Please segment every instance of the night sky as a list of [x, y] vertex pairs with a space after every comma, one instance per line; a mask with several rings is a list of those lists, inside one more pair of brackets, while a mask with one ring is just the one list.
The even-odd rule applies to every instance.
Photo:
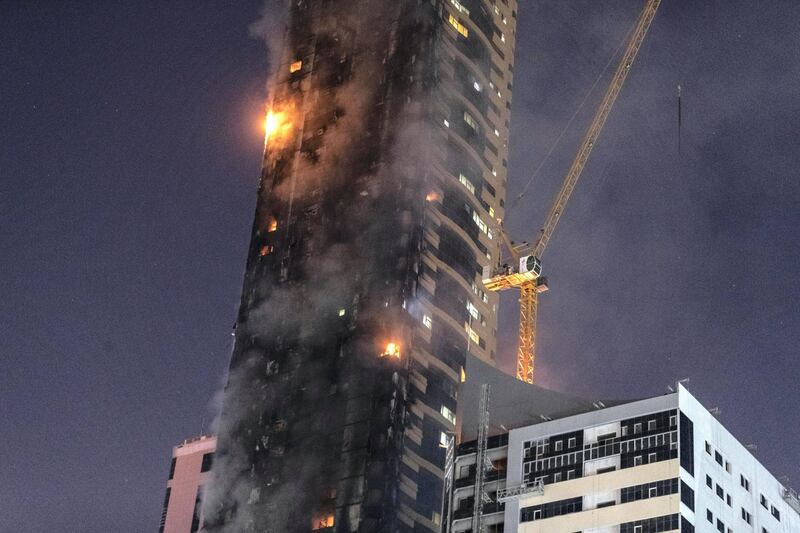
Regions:
[[[267, 69], [266, 47], [247, 30], [258, 19], [261, 0], [144, 2], [8, 1], [0, 2], [0, 424], [0, 531], [154, 531], [158, 525], [172, 445], [209, 427], [228, 363], [263, 148], [261, 124]], [[758, 444], [757, 457], [777, 475], [800, 487], [798, 385], [800, 227], [797, 126], [800, 122], [800, 3], [793, 1], [665, 0], [590, 162], [543, 260], [552, 290], [540, 299], [538, 370], [541, 384], [591, 398], [629, 399], [660, 394], [678, 379], [690, 377], [688, 388], [707, 406], [721, 408], [720, 420], [743, 442]], [[515, 73], [508, 204], [524, 186], [634, 23], [642, 1], [521, 0]], [[603, 79], [507, 222], [513, 239], [533, 239], [606, 83]], [[501, 314], [501, 361], [512, 369], [517, 326], [514, 298], [510, 295]], [[679, 154], [676, 85], [683, 85], [682, 146]]]

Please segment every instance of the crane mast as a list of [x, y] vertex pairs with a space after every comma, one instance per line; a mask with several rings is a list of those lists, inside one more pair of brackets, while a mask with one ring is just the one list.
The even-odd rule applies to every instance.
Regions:
[[484, 284], [489, 291], [499, 291], [515, 288], [520, 289], [520, 320], [516, 378], [533, 384], [535, 377], [536, 320], [537, 316], [538, 294], [547, 290], [547, 280], [542, 276], [541, 257], [570, 198], [619, 94], [662, 0], [648, 0], [642, 11], [623, 55], [600, 105], [597, 110], [546, 218], [538, 240], [532, 246], [519, 248], [507, 244], [513, 259], [512, 264], [484, 272]]

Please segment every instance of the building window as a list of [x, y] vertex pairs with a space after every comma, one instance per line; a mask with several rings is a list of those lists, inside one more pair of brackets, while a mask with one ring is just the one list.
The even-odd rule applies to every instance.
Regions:
[[760, 503], [764, 508], [768, 510], [769, 509], [768, 504], [766, 497], [762, 494], [760, 496]]
[[469, 113], [465, 111], [463, 117], [465, 122], [472, 128], [477, 131], [478, 129], [478, 125], [476, 121]]
[[475, 187], [471, 181], [463, 174], [459, 173], [459, 182], [468, 190], [474, 195], [476, 191]]
[[747, 511], [743, 508], [741, 508], [741, 514], [742, 518], [747, 524], [751, 525], [752, 523], [752, 515]]
[[721, 533], [725, 533], [725, 528], [724, 524], [721, 520], [717, 519], [716, 522], [716, 526], [717, 530]]
[[711, 477], [708, 475], [706, 475], [706, 484], [708, 487], [709, 488], [713, 488], [713, 485]]
[[650, 453], [648, 456], [648, 463], [653, 463], [657, 461], [657, 454], [655, 453]]
[[176, 459], [174, 456], [171, 461], [168, 480], [169, 478], [169, 480], [173, 479], [175, 471], [176, 465]]
[[476, 344], [480, 344], [480, 338], [478, 334], [471, 328], [469, 324], [465, 323], [465, 330], [467, 331], [469, 338], [472, 342]]
[[450, 0], [450, 2], [459, 12], [464, 14], [468, 16], [470, 15], [470, 13], [468, 9], [456, 0]]
[[561, 472], [556, 472], [554, 475], [554, 482], [557, 483], [561, 481], [562, 480], [562, 476]]
[[680, 466], [690, 475], [694, 476], [694, 443], [693, 422], [681, 412], [680, 417], [679, 431], [680, 435]]
[[750, 484], [749, 480], [742, 475], [740, 475], [740, 483], [743, 488], [745, 488], [746, 491], [750, 492]]
[[562, 451], [563, 447], [563, 441], [556, 441], [555, 444], [555, 451]]
[[723, 464], [723, 459], [721, 454], [717, 451], [714, 452], [715, 460], [721, 467]]
[[640, 423], [635, 423], [634, 426], [634, 433], [637, 434], [642, 432], [642, 424]]
[[648, 422], [648, 431], [652, 431], [656, 429], [656, 422], [655, 420], [651, 420], [649, 421]]
[[728, 506], [732, 506], [732, 500], [730, 494], [726, 494], [726, 502]]
[[771, 506], [771, 513], [774, 518], [779, 521], [780, 521], [780, 513], [778, 509], [774, 506]]
[[456, 422], [456, 417], [455, 413], [446, 406], [442, 405], [440, 411], [443, 417], [453, 424], [457, 423]]
[[705, 450], [708, 455], [711, 455], [711, 446], [709, 442], [707, 440], [705, 443]]
[[729, 461], [725, 461], [725, 468], [726, 472], [730, 474], [732, 471], [732, 466], [730, 462]]
[[709, 510], [707, 509], [706, 515], [708, 522], [713, 524], [713, 513]]
[[466, 305], [466, 307], [469, 313], [472, 317], [474, 319], [480, 321], [481, 317], [479, 312], [472, 302], [468, 301]]
[[575, 447], [577, 442], [575, 437], [570, 437], [568, 441], [568, 446], [569, 448], [573, 448]]
[[426, 314], [425, 314], [422, 321], [424, 326], [429, 329], [432, 329], [432, 319], [430, 315]]
[[717, 496], [721, 499], [724, 499], [724, 492], [722, 488], [718, 483], [716, 486], [716, 492]]
[[206, 472], [211, 470], [213, 464], [214, 454], [215, 453], [211, 452], [203, 455], [202, 459], [201, 472]]
[[447, 434], [444, 432], [440, 432], [440, 439], [439, 446], [443, 448], [447, 448], [449, 442]]
[[488, 234], [488, 226], [481, 218], [477, 211], [473, 211], [472, 217], [474, 222], [482, 232]]
[[469, 33], [468, 29], [455, 18], [451, 15], [449, 15], [448, 20], [452, 27], [460, 34], [464, 37], [468, 37]]
[[634, 459], [634, 466], [639, 466], [643, 464], [643, 460], [642, 456], [635, 456]]
[[680, 499], [690, 510], [694, 511], [694, 493], [693, 489], [688, 486], [685, 482], [681, 480], [680, 485], [681, 485], [680, 492]]
[[677, 416], [675, 415], [671, 415], [669, 421], [670, 427], [675, 427], [677, 424]]

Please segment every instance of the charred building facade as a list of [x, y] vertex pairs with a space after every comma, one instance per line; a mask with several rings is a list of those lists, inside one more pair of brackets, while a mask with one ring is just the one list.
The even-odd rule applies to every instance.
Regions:
[[407, 532], [440, 531], [446, 446], [455, 429], [459, 387], [468, 353], [490, 363], [495, 359], [496, 295], [482, 292], [481, 270], [499, 251], [493, 220], [503, 217], [517, 0], [299, 0], [289, 6], [283, 47], [271, 84], [265, 155], [225, 398], [218, 428], [218, 449], [204, 505], [205, 531], [268, 531]]

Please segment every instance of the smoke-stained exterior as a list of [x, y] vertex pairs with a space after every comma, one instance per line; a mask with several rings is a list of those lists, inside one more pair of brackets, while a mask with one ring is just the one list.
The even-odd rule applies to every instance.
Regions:
[[[495, 357], [496, 295], [481, 292], [480, 271], [499, 252], [491, 218], [503, 217], [516, 2], [392, 0], [308, 0], [291, 3], [284, 47], [269, 93], [279, 124], [268, 140], [225, 400], [219, 424], [219, 442], [212, 483], [204, 505], [207, 531], [439, 531], [445, 451], [441, 439], [454, 431], [457, 392], [467, 352], [491, 363]], [[399, 357], [383, 355], [390, 341], [399, 346]]]

